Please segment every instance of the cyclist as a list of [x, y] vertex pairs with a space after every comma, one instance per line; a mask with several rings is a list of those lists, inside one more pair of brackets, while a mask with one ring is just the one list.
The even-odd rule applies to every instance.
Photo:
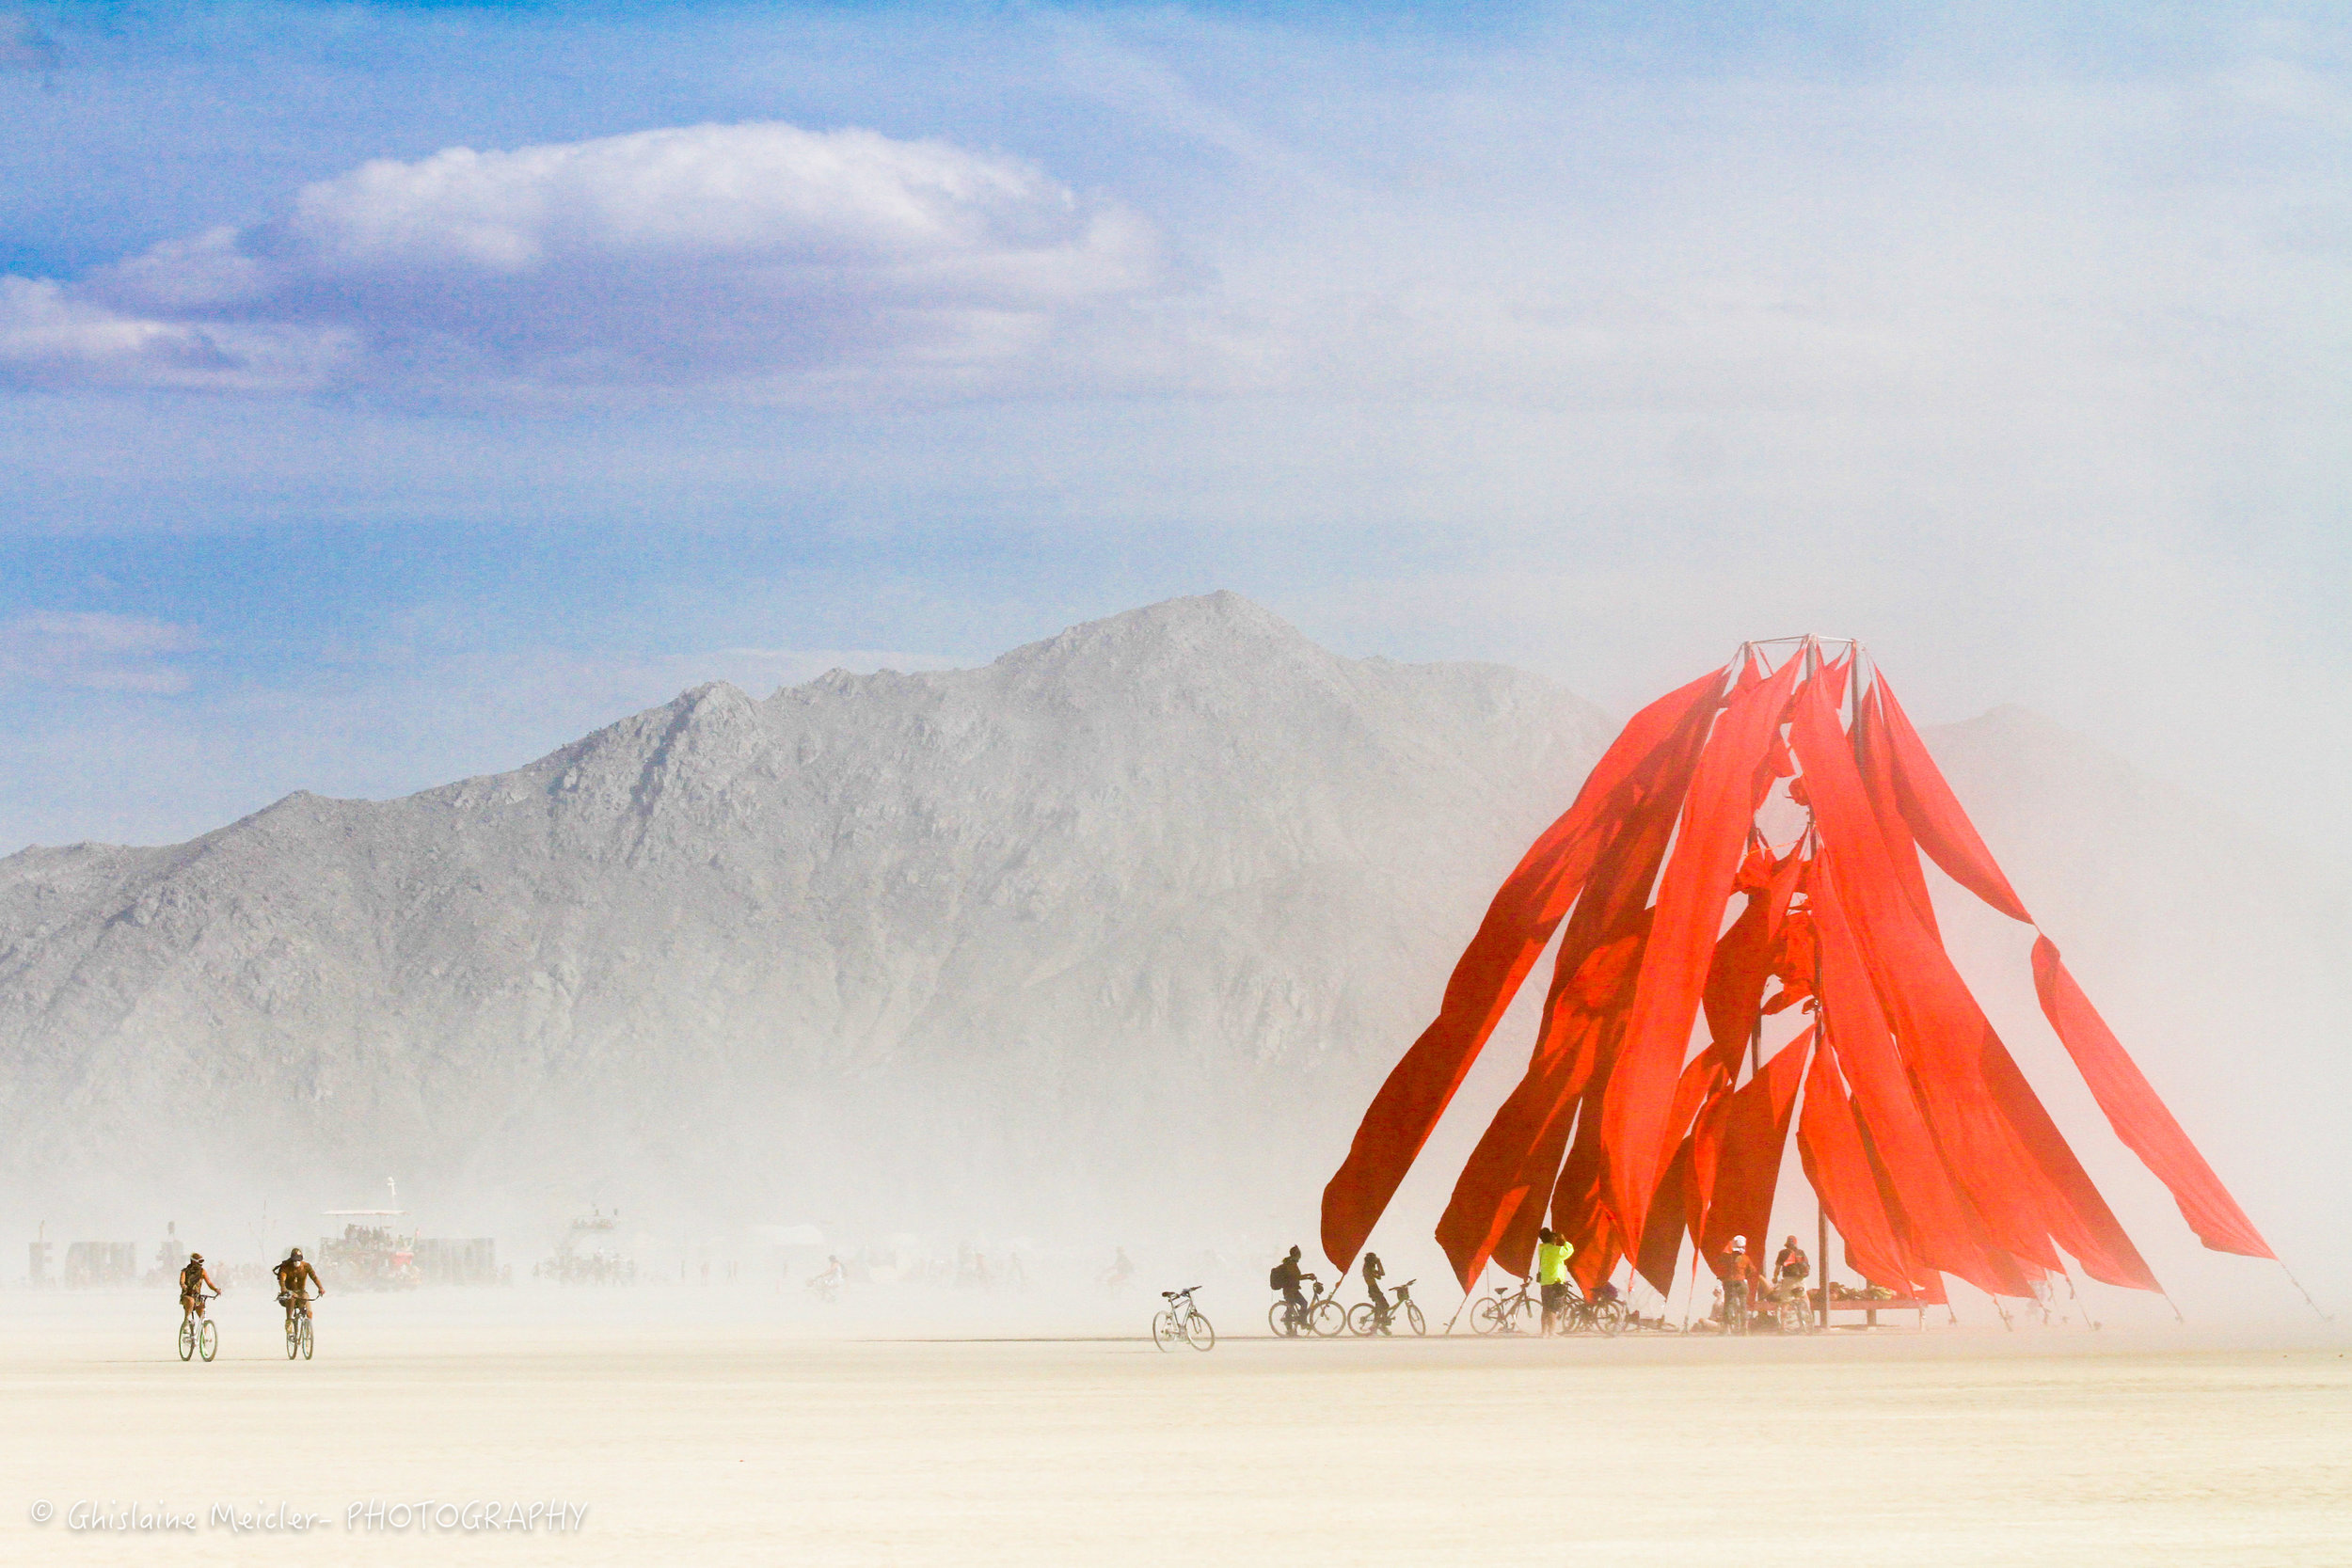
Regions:
[[1274, 1266], [1269, 1275], [1269, 1287], [1280, 1291], [1286, 1307], [1286, 1319], [1301, 1327], [1307, 1323], [1308, 1304], [1301, 1289], [1302, 1280], [1307, 1276], [1301, 1267], [1302, 1248], [1295, 1243], [1283, 1259]]
[[1376, 1253], [1366, 1251], [1361, 1266], [1361, 1272], [1374, 1310], [1375, 1320], [1381, 1333], [1388, 1333], [1393, 1306], [1380, 1286], [1385, 1275], [1385, 1266]]
[[1568, 1260], [1574, 1251], [1574, 1245], [1554, 1229], [1544, 1227], [1538, 1231], [1537, 1276], [1541, 1293], [1541, 1334], [1548, 1337], [1554, 1332], [1555, 1323], [1567, 1307], [1569, 1297]]
[[1120, 1246], [1115, 1249], [1115, 1259], [1102, 1280], [1105, 1289], [1114, 1291], [1120, 1291], [1129, 1284], [1136, 1272], [1135, 1266], [1124, 1251], [1123, 1246]]
[[1799, 1244], [1797, 1235], [1791, 1234], [1786, 1238], [1784, 1245], [1775, 1257], [1774, 1267], [1775, 1283], [1784, 1286], [1802, 1282], [1809, 1277], [1810, 1268], [1809, 1259]]
[[216, 1297], [220, 1289], [211, 1280], [201, 1252], [191, 1252], [180, 1274], [180, 1301], [183, 1310], [183, 1319], [191, 1316], [201, 1319], [205, 1314], [206, 1291]]
[[300, 1247], [293, 1247], [285, 1260], [276, 1266], [273, 1273], [280, 1288], [278, 1301], [285, 1311], [288, 1333], [293, 1333], [296, 1310], [314, 1297], [305, 1292], [306, 1284], [316, 1287], [315, 1296], [324, 1297], [324, 1285], [312, 1265], [306, 1260]]

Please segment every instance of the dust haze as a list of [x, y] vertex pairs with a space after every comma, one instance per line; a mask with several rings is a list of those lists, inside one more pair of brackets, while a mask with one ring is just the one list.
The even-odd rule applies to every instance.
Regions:
[[[29, 848], [0, 864], [8, 1222], [62, 1275], [76, 1243], [135, 1247], [142, 1277], [178, 1243], [236, 1266], [364, 1227], [492, 1248], [500, 1281], [626, 1273], [640, 1283], [794, 1291], [836, 1255], [883, 1319], [963, 1314], [977, 1289], [1090, 1322], [1119, 1248], [1152, 1280], [1258, 1293], [1272, 1258], [1315, 1237], [1315, 1204], [1372, 1090], [1426, 1020], [1492, 886], [1572, 794], [1613, 725], [1570, 689], [1503, 667], [1342, 658], [1243, 597], [1220, 593], [1086, 624], [971, 671], [828, 676], [759, 698], [723, 684], [694, 689], [519, 768], [381, 803], [297, 796], [181, 847]], [[2345, 927], [2322, 868], [2024, 709], [1931, 731], [1930, 741], [2004, 864], [2214, 1164], [2312, 1290], [2340, 1298], [2340, 1196], [2306, 1193], [2294, 1140], [2312, 1113], [2280, 1063], [2315, 1059], [2344, 1005]], [[2113, 1137], [2033, 1006], [2023, 929], [1938, 888], [1955, 955], [2183, 1312], [2228, 1328], [2309, 1317], [2279, 1270], [2201, 1251], [2161, 1191]], [[1517, 1073], [1534, 1029], [1522, 997], [1374, 1239], [1395, 1276], [1456, 1304], [1429, 1231], [1464, 1150]], [[2174, 1322], [2166, 1303], [2082, 1281], [2075, 1322]], [[1790, 1156], [1774, 1228], [1812, 1233], [1811, 1197]]]

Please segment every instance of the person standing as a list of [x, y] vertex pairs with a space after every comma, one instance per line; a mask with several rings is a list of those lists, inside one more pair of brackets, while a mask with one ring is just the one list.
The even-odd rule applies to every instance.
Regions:
[[1726, 1333], [1746, 1334], [1752, 1304], [1758, 1292], [1755, 1288], [1761, 1284], [1760, 1272], [1743, 1236], [1734, 1236], [1719, 1271], [1724, 1283], [1724, 1329]]
[[1548, 1337], [1553, 1333], [1559, 1317], [1566, 1309], [1569, 1291], [1568, 1262], [1574, 1251], [1574, 1244], [1549, 1227], [1539, 1229], [1536, 1259], [1541, 1308], [1541, 1334]]
[[1293, 1333], [1306, 1332], [1310, 1326], [1307, 1302], [1301, 1288], [1303, 1280], [1308, 1276], [1301, 1268], [1302, 1247], [1295, 1244], [1284, 1258], [1269, 1272], [1269, 1287], [1280, 1291], [1285, 1307], [1285, 1320]]
[[1392, 1310], [1391, 1302], [1381, 1288], [1381, 1282], [1385, 1276], [1385, 1266], [1375, 1252], [1366, 1251], [1361, 1266], [1361, 1273], [1375, 1314], [1375, 1321], [1379, 1333], [1387, 1334]]

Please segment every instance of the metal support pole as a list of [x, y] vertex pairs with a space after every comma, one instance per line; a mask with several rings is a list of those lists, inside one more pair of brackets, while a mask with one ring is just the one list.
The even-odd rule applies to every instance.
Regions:
[[1818, 1225], [1817, 1239], [1818, 1256], [1817, 1275], [1820, 1296], [1819, 1318], [1820, 1331], [1827, 1332], [1830, 1326], [1829, 1261], [1829, 1225], [1825, 1203], [1817, 1188], [1817, 1204]]
[[[1831, 1267], [1828, 1236], [1829, 1225], [1825, 1199], [1817, 1177], [1816, 1189], [1817, 1210], [1817, 1243], [1818, 1254], [1817, 1274], [1820, 1291], [1819, 1323], [1820, 1331], [1826, 1334], [1831, 1329]], [[1826, 1006], [1817, 1009], [1815, 1052], [1819, 1053], [1827, 1048], [1829, 1032]]]

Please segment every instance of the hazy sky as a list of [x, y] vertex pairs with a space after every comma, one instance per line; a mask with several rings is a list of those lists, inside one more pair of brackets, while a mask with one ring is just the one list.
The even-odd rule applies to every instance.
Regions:
[[2341, 7], [1450, 6], [1443, 24], [1389, 7], [154, 6], [0, 6], [0, 844], [185, 837], [297, 788], [380, 796], [508, 766], [703, 677], [766, 689], [831, 665], [977, 660], [1075, 621], [1179, 593], [1237, 588], [1343, 652], [1501, 659], [1545, 671], [1619, 711], [1758, 637], [1806, 629], [1864, 637], [1925, 721], [2022, 701], [2265, 821], [2344, 832], [2352, 526], [2352, 29]]

